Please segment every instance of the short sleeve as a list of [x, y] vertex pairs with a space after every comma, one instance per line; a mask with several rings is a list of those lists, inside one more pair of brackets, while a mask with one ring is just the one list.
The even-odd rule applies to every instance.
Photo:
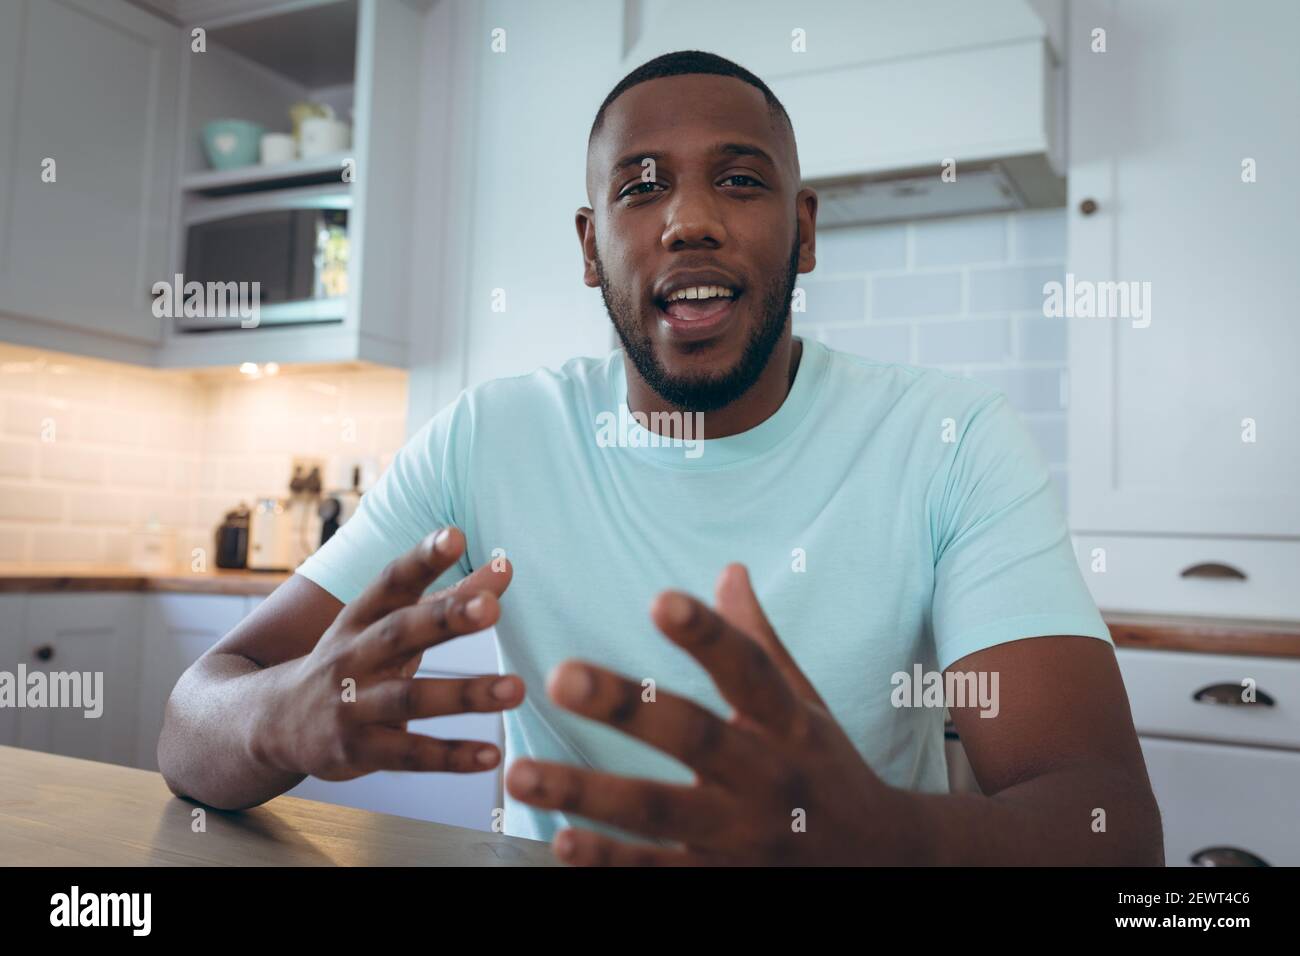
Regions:
[[[408, 440], [372, 489], [364, 493], [355, 514], [323, 545], [298, 568], [296, 572], [314, 582], [345, 604], [354, 601], [389, 562], [410, 549], [436, 528], [458, 523], [465, 504], [460, 500], [461, 474], [465, 461], [464, 448], [469, 439], [463, 403], [459, 400], [441, 411]], [[432, 587], [446, 587], [470, 573], [464, 555], [458, 564], [445, 572]]]
[[938, 486], [931, 527], [935, 550], [935, 582], [931, 619], [939, 667], [943, 670], [970, 653], [1005, 642], [1038, 636], [1079, 635], [1113, 642], [1076, 565], [1064, 512], [1045, 464], [1025, 425], [1000, 393], [973, 412], [952, 456], [945, 482]]

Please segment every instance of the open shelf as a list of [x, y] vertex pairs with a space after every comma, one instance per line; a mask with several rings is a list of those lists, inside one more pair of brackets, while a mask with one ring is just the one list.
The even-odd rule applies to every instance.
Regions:
[[283, 188], [331, 183], [344, 184], [342, 178], [343, 162], [351, 153], [341, 152], [307, 159], [299, 159], [286, 163], [271, 165], [254, 164], [229, 170], [208, 170], [186, 174], [181, 181], [183, 192], [215, 197], [220, 196]]

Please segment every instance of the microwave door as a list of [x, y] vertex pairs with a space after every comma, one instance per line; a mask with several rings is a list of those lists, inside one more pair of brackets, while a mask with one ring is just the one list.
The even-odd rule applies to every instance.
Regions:
[[[343, 320], [346, 291], [348, 197], [268, 196], [264, 200], [212, 201], [188, 219], [184, 279], [186, 283], [249, 283], [244, 288], [251, 294], [251, 283], [258, 283], [259, 320], [262, 325]], [[177, 319], [179, 327], [187, 331], [239, 328], [241, 317], [237, 314], [192, 316]], [[321, 279], [331, 274], [343, 280], [325, 284]]]

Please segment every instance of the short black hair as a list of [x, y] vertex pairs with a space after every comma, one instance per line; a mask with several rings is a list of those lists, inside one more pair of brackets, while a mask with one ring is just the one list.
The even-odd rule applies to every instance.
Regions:
[[663, 54], [641, 65], [628, 74], [611, 90], [597, 111], [589, 136], [589, 146], [602, 126], [606, 110], [621, 94], [630, 88], [653, 79], [683, 75], [700, 74], [734, 77], [756, 88], [763, 94], [772, 118], [783, 120], [793, 137], [793, 126], [783, 105], [767, 85], [757, 76], [737, 63], [712, 53], [694, 50], [687, 50]]

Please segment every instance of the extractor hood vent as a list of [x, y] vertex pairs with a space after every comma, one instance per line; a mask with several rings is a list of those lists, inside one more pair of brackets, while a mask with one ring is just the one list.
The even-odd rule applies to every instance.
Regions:
[[958, 166], [954, 180], [944, 181], [938, 168], [806, 182], [817, 191], [819, 199], [817, 226], [828, 227], [869, 224], [957, 215], [1018, 210], [1031, 207], [1063, 205], [1065, 197], [1063, 183], [1040, 162], [1011, 160], [990, 162], [979, 166]]

